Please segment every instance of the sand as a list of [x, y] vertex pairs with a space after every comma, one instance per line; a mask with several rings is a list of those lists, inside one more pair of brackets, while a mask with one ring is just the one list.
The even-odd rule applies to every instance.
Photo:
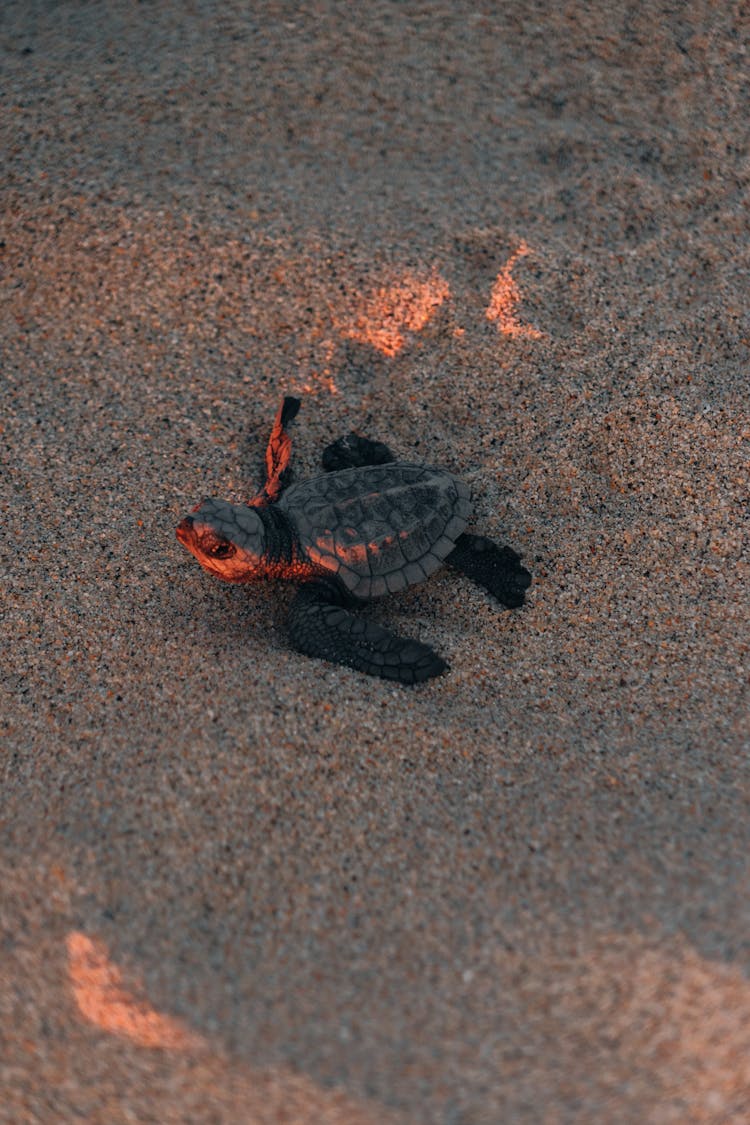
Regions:
[[[741, 3], [520, 5], [139, 3], [5, 3], [0, 16], [2, 64], [1, 539], [3, 604], [0, 848], [0, 1120], [6, 1122], [446, 1123], [744, 1122], [750, 1119], [748, 561], [748, 65], [748, 13]], [[267, 432], [284, 392], [302, 397], [293, 453], [298, 478], [316, 473], [323, 445], [351, 428], [457, 472], [473, 487], [477, 529], [519, 549], [535, 577], [525, 608], [510, 613], [449, 571], [369, 609], [373, 618], [434, 645], [451, 663], [449, 674], [411, 691], [291, 652], [285, 638], [286, 586], [228, 587], [209, 579], [174, 539], [174, 524], [207, 493], [241, 500], [256, 491]]]

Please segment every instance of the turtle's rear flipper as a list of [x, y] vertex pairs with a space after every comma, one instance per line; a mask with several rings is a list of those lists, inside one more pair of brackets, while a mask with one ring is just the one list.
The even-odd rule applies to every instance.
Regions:
[[352, 432], [330, 444], [324, 451], [322, 457], [324, 471], [335, 471], [348, 468], [356, 468], [393, 462], [396, 458], [385, 444], [365, 438]]
[[407, 684], [422, 682], [445, 671], [449, 665], [430, 648], [414, 640], [399, 637], [375, 623], [354, 615], [345, 608], [344, 597], [333, 584], [323, 581], [315, 581], [302, 585], [291, 606], [289, 620], [290, 639], [294, 647], [307, 655], [346, 665], [362, 672]]
[[487, 590], [499, 601], [508, 608], [516, 608], [524, 604], [525, 592], [531, 582], [531, 576], [528, 570], [521, 565], [520, 556], [507, 546], [500, 546], [488, 538], [465, 532], [459, 536], [454, 549], [445, 560]]

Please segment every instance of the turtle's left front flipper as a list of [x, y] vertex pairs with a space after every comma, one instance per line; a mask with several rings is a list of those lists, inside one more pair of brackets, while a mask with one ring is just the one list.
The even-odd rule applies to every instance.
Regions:
[[277, 501], [287, 482], [287, 472], [291, 454], [291, 439], [286, 430], [296, 416], [301, 404], [300, 399], [290, 396], [285, 396], [276, 416], [265, 453], [266, 482], [260, 492], [248, 502], [249, 506], [261, 507]]
[[345, 598], [334, 584], [326, 581], [314, 581], [305, 584], [300, 588], [291, 606], [289, 620], [290, 637], [294, 647], [305, 654], [348, 666], [362, 672], [407, 684], [420, 683], [445, 671], [449, 665], [428, 646], [414, 640], [400, 637], [377, 624], [352, 614], [345, 606]]
[[526, 590], [531, 582], [531, 574], [521, 563], [520, 556], [509, 547], [499, 545], [485, 537], [465, 532], [459, 536], [454, 549], [446, 558], [446, 562], [459, 570], [488, 591], [507, 608], [517, 608], [524, 603]]

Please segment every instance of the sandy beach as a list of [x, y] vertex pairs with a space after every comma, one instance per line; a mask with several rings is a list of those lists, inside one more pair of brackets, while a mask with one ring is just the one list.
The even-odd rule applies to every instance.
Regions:
[[[401, 4], [70, 3], [5, 3], [0, 14], [0, 453], [2, 620], [0, 743], [0, 1122], [426, 1125], [738, 1123], [750, 1121], [750, 672], [748, 193], [750, 19], [744, 3]], [[207, 494], [241, 502], [258, 491], [268, 430], [284, 393], [303, 400], [293, 432], [295, 480], [318, 474], [323, 447], [350, 429], [385, 442], [406, 459], [444, 465], [472, 487], [476, 530], [520, 551], [534, 578], [525, 607], [509, 612], [452, 570], [367, 607], [367, 617], [434, 646], [451, 665], [448, 673], [411, 690], [293, 652], [284, 624], [293, 589], [281, 582], [235, 587], [211, 580], [174, 538], [175, 524]]]

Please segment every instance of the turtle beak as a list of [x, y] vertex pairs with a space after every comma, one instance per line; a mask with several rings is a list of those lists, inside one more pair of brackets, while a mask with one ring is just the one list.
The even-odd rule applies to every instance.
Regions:
[[176, 526], [176, 536], [180, 543], [189, 549], [194, 539], [194, 533], [193, 526], [194, 522], [192, 516], [187, 516]]

